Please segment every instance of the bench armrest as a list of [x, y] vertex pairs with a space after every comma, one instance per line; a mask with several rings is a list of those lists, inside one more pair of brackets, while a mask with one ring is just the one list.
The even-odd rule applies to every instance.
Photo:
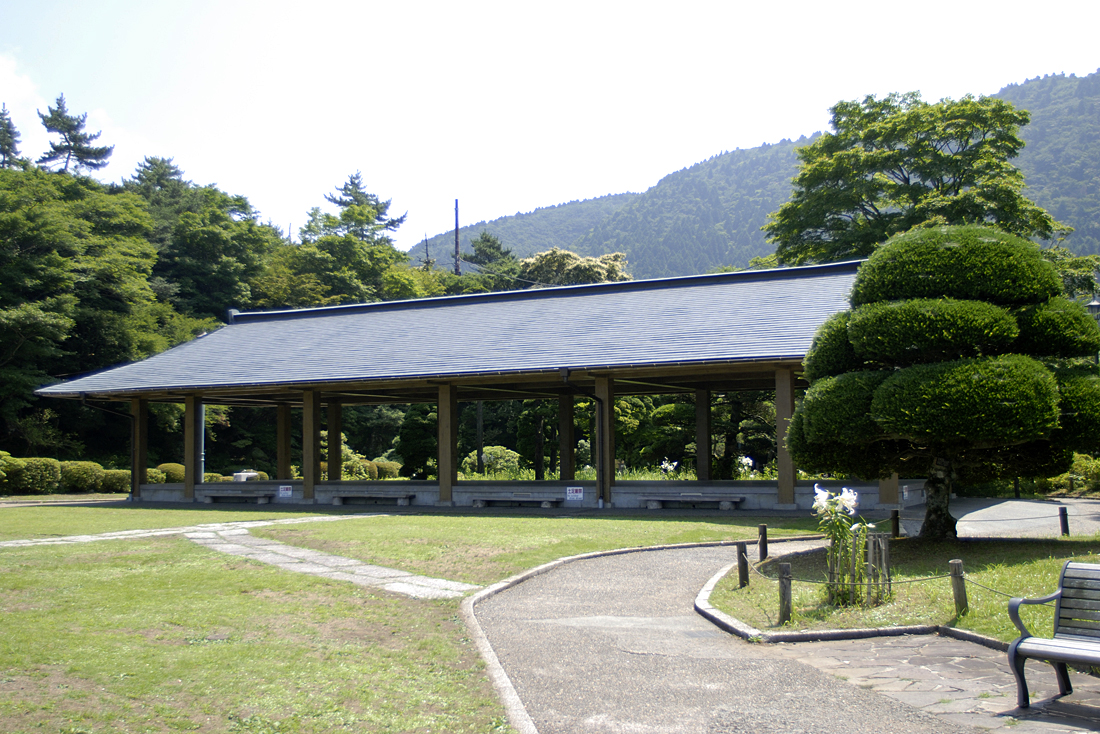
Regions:
[[1045, 604], [1060, 598], [1063, 590], [1060, 589], [1049, 595], [1038, 598], [1011, 598], [1008, 605], [1008, 612], [1011, 620], [1023, 636], [1029, 637], [1033, 636], [1022, 622], [1019, 615], [1019, 607], [1023, 604]]

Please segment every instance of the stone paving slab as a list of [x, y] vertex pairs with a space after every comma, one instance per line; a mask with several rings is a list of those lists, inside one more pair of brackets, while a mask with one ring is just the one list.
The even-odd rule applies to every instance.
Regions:
[[921, 635], [821, 642], [778, 643], [768, 646], [780, 657], [804, 663], [858, 687], [869, 689], [959, 724], [997, 732], [1068, 734], [1083, 731], [1100, 731], [1100, 680], [1082, 673], [1070, 673], [1075, 692], [1060, 700], [1053, 670], [1048, 664], [1030, 660], [1027, 665], [1027, 677], [1033, 700], [1029, 709], [1016, 709], [1016, 687], [1005, 653], [972, 643], [934, 635]]
[[248, 534], [248, 529], [235, 527], [214, 532], [188, 532], [183, 535], [196, 543], [210, 549], [278, 567], [284, 570], [354, 583], [361, 586], [377, 587], [393, 592], [417, 598], [433, 599], [456, 598], [481, 587], [459, 582], [416, 575], [404, 571], [371, 565], [358, 560], [334, 555], [319, 551], [291, 546], [268, 539], [256, 538]]

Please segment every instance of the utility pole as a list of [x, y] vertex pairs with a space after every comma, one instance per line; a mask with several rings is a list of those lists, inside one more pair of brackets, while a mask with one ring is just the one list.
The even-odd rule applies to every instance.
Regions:
[[460, 260], [459, 227], [459, 214], [458, 201], [456, 198], [455, 203], [455, 241], [454, 264], [454, 269], [455, 275], [461, 275]]

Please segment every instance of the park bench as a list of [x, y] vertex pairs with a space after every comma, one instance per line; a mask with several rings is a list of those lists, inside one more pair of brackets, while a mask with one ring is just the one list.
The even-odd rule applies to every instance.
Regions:
[[482, 508], [490, 506], [491, 504], [516, 506], [537, 505], [543, 508], [551, 508], [556, 507], [565, 501], [564, 497], [542, 493], [520, 492], [511, 492], [471, 498], [472, 506], [476, 508]]
[[[1018, 707], [1025, 708], [1029, 707], [1029, 695], [1024, 673], [1024, 664], [1028, 658], [1049, 661], [1055, 669], [1060, 695], [1072, 693], [1067, 664], [1084, 667], [1100, 665], [1100, 565], [1067, 561], [1064, 565], [1060, 576], [1058, 589], [1052, 594], [1039, 598], [1011, 598], [1008, 608], [1010, 618], [1022, 634], [1009, 647], [1008, 660], [1017, 681]], [[1021, 620], [1018, 612], [1021, 605], [1049, 603], [1056, 600], [1052, 638], [1033, 637]]]
[[258, 504], [268, 504], [275, 497], [276, 493], [274, 489], [229, 489], [207, 490], [203, 489], [201, 493], [202, 501], [206, 503], [223, 502], [254, 502]]
[[745, 496], [736, 496], [697, 492], [687, 492], [677, 494], [671, 493], [659, 495], [644, 496], [639, 499], [640, 506], [646, 509], [662, 509], [668, 503], [677, 503], [678, 507], [689, 506], [693, 508], [703, 507], [724, 510], [733, 509], [745, 500]]
[[373, 492], [350, 492], [332, 495], [332, 505], [342, 505], [360, 501], [364, 504], [395, 504], [399, 506], [409, 506], [416, 497], [416, 493], [372, 491]]

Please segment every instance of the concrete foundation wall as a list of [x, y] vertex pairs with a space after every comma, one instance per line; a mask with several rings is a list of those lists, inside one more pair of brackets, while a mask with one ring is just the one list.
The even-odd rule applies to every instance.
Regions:
[[[352, 504], [358, 502], [382, 505], [399, 504], [434, 506], [439, 505], [440, 487], [435, 481], [323, 482], [316, 485], [314, 501], [304, 500], [301, 479], [196, 484], [194, 502], [234, 501], [297, 505], [306, 504]], [[747, 480], [743, 481], [624, 481], [613, 484], [611, 507], [621, 509], [646, 508], [648, 498], [664, 498], [681, 504], [722, 502], [724, 498], [743, 497], [735, 506], [737, 510], [764, 511], [784, 509], [810, 511], [814, 500], [814, 482], [800, 481], [795, 486], [794, 506], [779, 504], [777, 484], [774, 480]], [[596, 484], [591, 481], [508, 482], [504, 481], [460, 481], [453, 485], [450, 506], [469, 507], [479, 503], [536, 505], [551, 500], [555, 506], [574, 509], [599, 507]], [[891, 509], [924, 503], [924, 479], [902, 479], [899, 483], [899, 505], [880, 505], [878, 483], [823, 481], [817, 483], [833, 492], [839, 492], [842, 487], [852, 487], [859, 495], [861, 509]], [[146, 484], [141, 486], [141, 500], [152, 502], [184, 502], [184, 484]], [[579, 488], [582, 499], [571, 499], [570, 488]]]

